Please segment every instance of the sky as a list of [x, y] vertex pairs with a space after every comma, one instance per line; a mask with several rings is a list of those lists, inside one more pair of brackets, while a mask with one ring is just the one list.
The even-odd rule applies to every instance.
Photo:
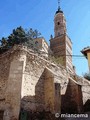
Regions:
[[[32, 28], [38, 30], [46, 40], [49, 44], [50, 35], [52, 34], [54, 37], [54, 17], [58, 7], [58, 0], [0, 0], [0, 39], [3, 37], [8, 37], [9, 34], [12, 33], [12, 30], [20, 26], [21, 26], [26, 29]], [[69, 37], [70, 37], [73, 44], [73, 55], [82, 55], [80, 51], [85, 47], [90, 46], [90, 0], [61, 0], [61, 4], [60, 5], [62, 10], [63, 10], [65, 18], [66, 18], [67, 26], [67, 33]], [[86, 58], [84, 57], [73, 57], [73, 63], [76, 68], [76, 72], [78, 75], [82, 75], [86, 72], [88, 72], [88, 63]]]

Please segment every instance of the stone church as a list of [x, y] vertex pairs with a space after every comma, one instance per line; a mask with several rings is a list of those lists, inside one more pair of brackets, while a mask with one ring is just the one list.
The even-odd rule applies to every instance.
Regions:
[[39, 54], [31, 49], [29, 49], [25, 46], [20, 45], [16, 46], [4, 53], [0, 55], [0, 120], [37, 120], [44, 120], [42, 119], [49, 120], [54, 120], [55, 118], [55, 114], [57, 113], [61, 114], [62, 113], [82, 113], [84, 110], [84, 105], [89, 99], [90, 101], [90, 82], [85, 79], [84, 78], [77, 75], [73, 67], [72, 58], [72, 43], [70, 39], [67, 34], [66, 27], [66, 22], [63, 11], [62, 11], [59, 6], [58, 9], [55, 14], [54, 19], [54, 33], [55, 33], [54, 37], [51, 37], [50, 42], [50, 48], [56, 58], [59, 57], [63, 57], [63, 65], [59, 65], [55, 63], [49, 58], [48, 51], [49, 47], [47, 43], [44, 38], [37, 38], [34, 43], [39, 44], [38, 50], [39, 48], [40, 52]]

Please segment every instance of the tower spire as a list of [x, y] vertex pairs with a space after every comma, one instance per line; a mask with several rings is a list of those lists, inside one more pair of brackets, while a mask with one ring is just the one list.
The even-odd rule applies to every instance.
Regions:
[[58, 11], [57, 9], [56, 14], [59, 13], [63, 13], [63, 11], [62, 11], [60, 6], [61, 0], [58, 0]]

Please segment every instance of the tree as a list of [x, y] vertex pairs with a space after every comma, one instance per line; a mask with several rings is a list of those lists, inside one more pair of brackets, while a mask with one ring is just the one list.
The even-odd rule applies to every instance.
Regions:
[[7, 42], [7, 39], [3, 37], [2, 36], [2, 40], [0, 40], [1, 42], [1, 46], [6, 46]]
[[34, 30], [31, 28], [28, 30], [26, 30], [26, 35], [29, 39], [33, 39], [38, 38], [41, 34], [41, 33], [37, 31], [39, 30]]
[[27, 41], [25, 30], [20, 26], [21, 27], [17, 27], [16, 30], [14, 29], [12, 34], [10, 36], [9, 35], [7, 40], [8, 42], [8, 46], [12, 46], [11, 47], [15, 45], [16, 44], [21, 44], [25, 42], [26, 39]]
[[90, 81], [90, 73], [85, 73], [84, 75], [84, 79], [85, 78]]
[[15, 28], [17, 29], [13, 29], [12, 33], [6, 38], [3, 37], [0, 41], [1, 42], [0, 49], [0, 53], [2, 53], [13, 47], [16, 43], [17, 45], [22, 44], [28, 46], [26, 47], [32, 48], [32, 46], [36, 45], [34, 43], [34, 39], [39, 37], [39, 36], [42, 34], [37, 31], [39, 30], [33, 30], [31, 27], [29, 30], [25, 30], [20, 26], [20, 27]]

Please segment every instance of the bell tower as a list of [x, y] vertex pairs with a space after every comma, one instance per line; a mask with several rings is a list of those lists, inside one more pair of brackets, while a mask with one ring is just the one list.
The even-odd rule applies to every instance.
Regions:
[[52, 51], [55, 58], [60, 58], [62, 61], [62, 65], [70, 71], [72, 71], [73, 67], [72, 62], [72, 43], [70, 38], [68, 37], [66, 27], [66, 22], [63, 11], [61, 10], [60, 5], [60, 0], [58, 0], [58, 8], [56, 12], [55, 11], [54, 22], [54, 37], [51, 37], [50, 42], [50, 48]]
[[55, 35], [54, 36], [56, 37], [66, 33], [66, 22], [63, 11], [61, 10], [60, 5], [60, 0], [58, 0], [58, 9], [55, 14], [54, 21], [54, 33]]

